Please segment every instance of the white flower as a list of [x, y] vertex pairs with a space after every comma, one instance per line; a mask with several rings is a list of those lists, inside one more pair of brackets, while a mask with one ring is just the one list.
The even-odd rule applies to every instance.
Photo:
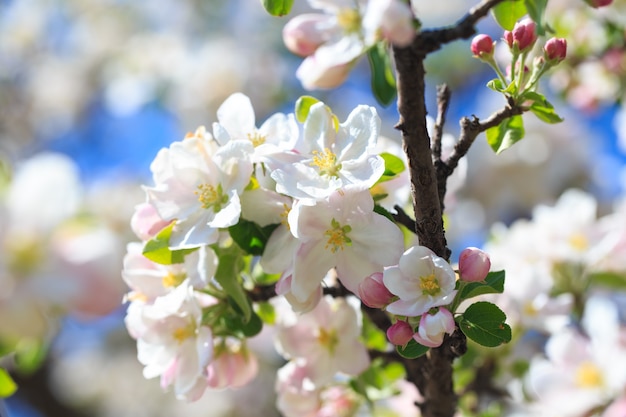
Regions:
[[322, 103], [316, 103], [311, 108], [304, 126], [304, 142], [300, 151], [302, 158], [299, 162], [283, 164], [272, 172], [271, 176], [276, 182], [276, 191], [297, 198], [311, 198], [320, 199], [326, 197], [334, 191], [351, 184], [369, 188], [380, 178], [384, 171], [384, 162], [381, 157], [373, 154], [380, 128], [380, 120], [374, 108], [362, 105], [352, 111], [345, 122], [336, 129], [334, 118], [329, 109]]
[[392, 265], [398, 260], [403, 248], [403, 240], [402, 233], [396, 225], [385, 217], [374, 212], [373, 199], [367, 190], [346, 189], [332, 193], [327, 199], [317, 202], [299, 200], [289, 214], [289, 223], [292, 233], [300, 242], [295, 259], [291, 289], [294, 296], [300, 301], [305, 301], [317, 288], [329, 269], [336, 267], [338, 278], [346, 288], [356, 294], [360, 283], [373, 273], [382, 271], [385, 266]]
[[451, 312], [444, 308], [439, 308], [435, 314], [425, 313], [421, 317], [418, 330], [413, 337], [417, 342], [425, 346], [432, 347], [439, 347], [443, 342], [444, 337], [446, 333], [451, 335], [455, 329], [455, 322]]
[[360, 341], [360, 310], [343, 298], [334, 299], [328, 295], [322, 299], [315, 309], [307, 313], [300, 315], [294, 320], [283, 320], [278, 327], [277, 341], [279, 350], [285, 357], [304, 361], [305, 374], [315, 386], [319, 387], [332, 381], [335, 374], [339, 372], [354, 376], [366, 369], [369, 364], [369, 356], [365, 347]]
[[249, 181], [252, 170], [252, 164], [248, 156], [253, 150], [252, 144], [244, 141], [233, 141], [216, 150], [215, 144], [205, 137], [194, 136], [172, 144], [169, 148], [161, 151], [151, 166], [156, 185], [152, 187], [145, 187], [149, 202], [153, 204], [162, 218], [167, 221], [177, 219], [170, 240], [171, 249], [192, 248], [217, 242], [219, 229], [231, 226], [238, 222], [241, 210], [239, 196]]
[[427, 312], [430, 308], [449, 304], [456, 294], [455, 287], [456, 276], [454, 271], [448, 262], [434, 254], [430, 249], [420, 246], [413, 246], [404, 252], [397, 266], [392, 266], [384, 270], [383, 280], [385, 285], [391, 292], [400, 298], [387, 306], [387, 311], [396, 315], [418, 316]]
[[213, 124], [213, 132], [217, 141], [222, 145], [234, 140], [243, 140], [248, 141], [255, 147], [253, 162], [263, 161], [261, 156], [280, 151], [289, 151], [293, 149], [298, 138], [299, 134], [298, 126], [293, 115], [278, 113], [271, 116], [257, 129], [256, 124], [255, 113], [249, 97], [241, 93], [234, 93], [226, 99], [217, 111], [218, 122]]
[[167, 295], [157, 298], [153, 304], [133, 303], [129, 306], [125, 321], [130, 334], [137, 339], [138, 359], [145, 367], [143, 373], [145, 378], [161, 377], [161, 384], [163, 388], [173, 385], [177, 397], [194, 400], [200, 397], [207, 385], [207, 366], [211, 360], [213, 352], [213, 342], [211, 329], [201, 325], [202, 313], [201, 307], [194, 294], [192, 286], [181, 285]]

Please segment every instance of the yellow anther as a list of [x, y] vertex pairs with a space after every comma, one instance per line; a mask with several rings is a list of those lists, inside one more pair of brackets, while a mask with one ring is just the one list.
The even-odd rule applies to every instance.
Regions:
[[579, 387], [587, 388], [591, 388], [600, 387], [603, 385], [603, 379], [602, 374], [599, 368], [594, 364], [590, 362], [585, 362], [580, 365], [576, 371], [575, 379], [576, 383]]
[[191, 324], [187, 325], [189, 326], [181, 327], [177, 328], [173, 331], [172, 336], [179, 344], [183, 343], [185, 340], [195, 335], [195, 327]]
[[339, 25], [344, 29], [344, 31], [349, 33], [354, 32], [358, 32], [361, 27], [361, 16], [358, 10], [349, 8], [343, 8], [337, 15], [337, 21]]
[[442, 290], [437, 279], [433, 272], [432, 274], [425, 276], [420, 277], [420, 288], [424, 295], [429, 295], [433, 296], [438, 294]]
[[582, 251], [586, 250], [589, 247], [589, 243], [587, 238], [581, 233], [577, 233], [569, 237], [569, 242], [572, 247], [577, 250]]
[[339, 342], [339, 338], [335, 330], [331, 330], [329, 331], [320, 327], [318, 337], [317, 335], [318, 342], [332, 353], [336, 347]]
[[216, 212], [221, 211], [222, 205], [226, 204], [228, 200], [228, 196], [223, 194], [221, 184], [218, 184], [217, 188], [211, 185], [205, 183], [199, 185], [194, 193], [198, 196], [198, 200], [202, 205], [203, 209], [208, 209], [212, 208]]
[[285, 203], [283, 203], [283, 207], [284, 209], [282, 213], [280, 215], [281, 220], [281, 224], [282, 224], [288, 228], [288, 230], [290, 230], [290, 226], [288, 222], [288, 217], [289, 213], [291, 210], [289, 206]]
[[350, 246], [352, 242], [350, 238], [346, 235], [351, 231], [351, 226], [348, 225], [342, 226], [334, 219], [332, 219], [331, 228], [325, 231], [324, 236], [329, 237], [324, 249], [329, 249], [333, 253], [337, 252], [339, 249], [343, 250], [345, 245]]
[[175, 274], [171, 272], [168, 272], [162, 279], [162, 283], [164, 287], [169, 288], [175, 287], [179, 285], [183, 282], [185, 278], [185, 274]]
[[261, 135], [258, 131], [253, 132], [255, 133], [249, 133], [247, 134], [248, 140], [252, 143], [254, 147], [256, 147], [266, 142], [266, 137], [265, 135]]
[[316, 150], [312, 152], [313, 156], [313, 159], [309, 166], [314, 166], [318, 167], [320, 171], [320, 175], [327, 175], [336, 177], [341, 165], [337, 165], [337, 156], [329, 148], [325, 148], [323, 152], [320, 152]]

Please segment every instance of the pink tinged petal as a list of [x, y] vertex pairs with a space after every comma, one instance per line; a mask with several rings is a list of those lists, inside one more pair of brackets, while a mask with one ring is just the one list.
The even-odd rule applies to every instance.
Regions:
[[330, 22], [330, 17], [322, 14], [301, 14], [290, 20], [285, 26], [282, 33], [285, 46], [293, 53], [302, 56], [306, 56], [310, 55], [322, 44], [328, 39], [327, 32], [321, 29]]
[[387, 311], [393, 314], [414, 317], [418, 316], [426, 312], [432, 307], [427, 300], [423, 298], [411, 300], [404, 300], [400, 299], [392, 303], [387, 306], [386, 311]]
[[148, 203], [143, 203], [136, 206], [131, 221], [131, 228], [138, 238], [145, 241], [150, 239], [156, 235], [160, 230], [169, 224], [169, 221], [164, 220], [159, 216], [157, 211], [153, 205]]
[[370, 364], [370, 359], [369, 354], [365, 346], [357, 340], [350, 344], [347, 344], [337, 352], [336, 361], [337, 369], [349, 375], [355, 376], [364, 371]]
[[292, 281], [292, 293], [298, 301], [303, 302], [307, 300], [311, 295], [316, 290], [330, 268], [334, 267], [336, 259], [334, 255], [331, 251], [325, 248], [326, 243], [323, 241], [313, 241], [301, 244], [296, 256]]
[[217, 111], [217, 117], [219, 122], [228, 132], [232, 140], [243, 140], [248, 139], [246, 135], [255, 129], [255, 115], [253, 107], [249, 98], [241, 93], [234, 93], [224, 101]]
[[383, 274], [380, 272], [376, 272], [365, 279], [358, 287], [358, 295], [364, 304], [372, 308], [383, 308], [391, 302], [393, 295], [384, 285], [383, 280]]
[[425, 346], [432, 347], [437, 347], [441, 345], [445, 334], [452, 334], [455, 329], [455, 323], [452, 314], [447, 309], [441, 308], [434, 314], [427, 313], [421, 316], [418, 332], [414, 335], [414, 339], [419, 343]]
[[303, 88], [307, 90], [322, 89], [329, 89], [334, 88], [342, 84], [347, 78], [353, 66], [352, 62], [333, 64], [323, 64], [315, 54], [306, 58], [301, 64], [296, 71], [296, 76], [302, 84]]
[[393, 344], [397, 346], [404, 346], [413, 338], [414, 332], [412, 327], [405, 321], [399, 320], [391, 326], [388, 329], [386, 333], [388, 340]]

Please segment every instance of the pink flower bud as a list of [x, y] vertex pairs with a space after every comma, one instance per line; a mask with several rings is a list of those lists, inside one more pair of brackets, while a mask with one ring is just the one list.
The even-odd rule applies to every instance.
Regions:
[[256, 357], [249, 351], [243, 347], [237, 347], [233, 348], [228, 348], [222, 352], [218, 353], [217, 355], [207, 367], [207, 382], [208, 386], [215, 389], [234, 388], [242, 387], [252, 380], [257, 375], [258, 369], [258, 363]]
[[445, 334], [452, 334], [455, 329], [455, 322], [451, 312], [444, 308], [440, 308], [435, 314], [426, 313], [422, 315], [417, 333], [415, 333], [413, 337], [416, 342], [428, 347], [437, 347], [442, 344]]
[[513, 48], [516, 44], [519, 51], [523, 52], [531, 49], [537, 39], [537, 36], [535, 32], [535, 23], [527, 18], [521, 21], [516, 23], [512, 31], [505, 31], [504, 38], [510, 48]]
[[287, 48], [292, 52], [300, 56], [308, 56], [314, 53], [317, 48], [327, 40], [324, 32], [319, 29], [322, 23], [327, 20], [326, 16], [319, 14], [303, 14], [297, 16], [289, 21], [283, 29], [283, 40]]
[[544, 56], [547, 61], [551, 61], [555, 63], [561, 62], [566, 56], [567, 47], [567, 43], [565, 39], [561, 38], [550, 38], [546, 43], [544, 47]]
[[395, 345], [400, 346], [404, 346], [410, 341], [414, 334], [412, 327], [405, 321], [399, 320], [390, 327], [387, 331], [387, 337], [390, 342]]
[[473, 247], [469, 247], [462, 251], [459, 257], [459, 272], [461, 280], [469, 282], [483, 281], [489, 272], [491, 265], [488, 254], [477, 248]]
[[319, 89], [328, 89], [337, 87], [346, 80], [354, 64], [353, 61], [342, 63], [320, 61], [315, 54], [305, 58], [296, 71], [296, 76], [301, 82], [303, 87], [308, 90]]
[[143, 203], [135, 206], [135, 211], [131, 219], [131, 228], [139, 239], [146, 241], [154, 237], [166, 226], [171, 222], [166, 221], [161, 218], [154, 206], [149, 203]]
[[614, 0], [585, 0], [588, 5], [594, 8], [597, 8], [606, 6], [610, 5], [613, 1]]
[[488, 35], [484, 34], [481, 34], [474, 37], [471, 43], [470, 47], [473, 54], [477, 57], [488, 56], [492, 56], [494, 47], [492, 38]]
[[389, 304], [394, 296], [384, 285], [383, 280], [383, 275], [380, 271], [369, 276], [363, 281], [361, 283], [358, 288], [358, 295], [364, 304], [372, 308], [382, 308]]

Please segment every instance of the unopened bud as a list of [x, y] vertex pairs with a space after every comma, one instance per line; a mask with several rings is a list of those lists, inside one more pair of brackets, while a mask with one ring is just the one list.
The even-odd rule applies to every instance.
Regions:
[[326, 35], [319, 28], [324, 22], [324, 16], [317, 14], [303, 14], [297, 16], [289, 21], [283, 29], [283, 40], [287, 48], [295, 54], [305, 57], [314, 53], [318, 47], [327, 40]]
[[484, 56], [485, 57], [493, 55], [494, 45], [492, 38], [489, 35], [481, 34], [474, 37], [471, 43], [470, 49], [475, 56], [480, 58]]
[[516, 23], [512, 31], [505, 31], [504, 35], [504, 39], [510, 48], [513, 49], [516, 45], [519, 51], [524, 52], [531, 49], [537, 39], [537, 36], [535, 32], [535, 23], [527, 18]]
[[404, 346], [413, 338], [414, 332], [411, 326], [405, 321], [399, 320], [391, 326], [389, 328], [387, 331], [387, 337], [389, 341], [393, 344], [397, 346]]
[[550, 38], [546, 43], [544, 47], [544, 54], [546, 61], [556, 63], [560, 62], [566, 57], [567, 47], [567, 43], [565, 39], [561, 38]]
[[417, 333], [414, 334], [413, 338], [419, 343], [425, 346], [432, 347], [437, 347], [442, 344], [446, 333], [451, 335], [455, 330], [455, 322], [453, 316], [450, 311], [444, 308], [440, 308], [435, 314], [426, 313], [422, 315]]
[[389, 304], [394, 296], [385, 286], [383, 282], [383, 273], [378, 272], [369, 276], [363, 281], [361, 283], [358, 288], [358, 293], [359, 297], [366, 306], [373, 308], [383, 308]]
[[610, 5], [613, 1], [614, 0], [585, 0], [586, 3], [590, 6], [594, 8], [597, 8], [606, 6]]
[[475, 247], [469, 247], [462, 251], [459, 257], [459, 272], [461, 280], [468, 282], [484, 281], [491, 267], [490, 259], [487, 253]]

